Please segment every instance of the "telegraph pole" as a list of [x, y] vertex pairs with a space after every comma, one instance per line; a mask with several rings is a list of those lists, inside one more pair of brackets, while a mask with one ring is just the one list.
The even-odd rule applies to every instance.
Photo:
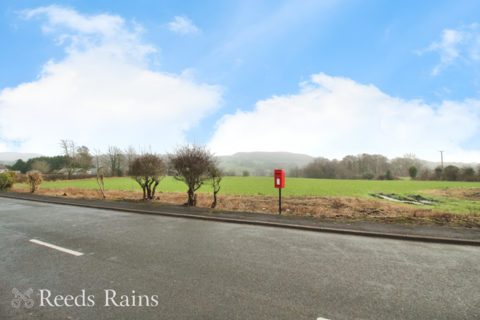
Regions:
[[443, 163], [443, 153], [444, 151], [443, 150], [438, 152], [442, 153], [441, 154], [441, 163], [442, 171], [444, 166]]

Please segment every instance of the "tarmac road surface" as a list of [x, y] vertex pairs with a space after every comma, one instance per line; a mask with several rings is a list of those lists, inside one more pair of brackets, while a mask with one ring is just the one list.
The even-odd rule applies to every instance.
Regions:
[[0, 198], [0, 319], [323, 319], [480, 319], [480, 248], [372, 238], [195, 220], [82, 208]]

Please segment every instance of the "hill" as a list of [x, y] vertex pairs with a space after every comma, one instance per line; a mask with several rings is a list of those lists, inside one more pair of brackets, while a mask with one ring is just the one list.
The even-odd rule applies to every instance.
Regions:
[[41, 154], [33, 153], [29, 153], [9, 152], [0, 152], [0, 163], [7, 164], [13, 164], [19, 159], [23, 159], [21, 160], [27, 161], [28, 159], [42, 156]]
[[303, 167], [314, 159], [314, 157], [308, 155], [286, 152], [240, 152], [230, 156], [219, 156], [220, 162], [220, 166], [226, 170], [236, 174], [237, 175], [241, 175], [244, 170], [249, 171], [251, 175], [258, 176], [268, 176], [272, 175], [274, 169], [281, 169], [288, 170], [297, 167]]

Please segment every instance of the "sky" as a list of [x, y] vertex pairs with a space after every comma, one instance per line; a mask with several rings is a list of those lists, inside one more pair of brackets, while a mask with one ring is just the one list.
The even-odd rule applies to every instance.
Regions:
[[445, 161], [480, 162], [480, 2], [476, 0], [434, 1], [317, 0], [271, 1], [147, 1], [77, 0], [65, 1], [1, 0], [0, 6], [0, 151], [34, 152], [46, 155], [60, 155], [59, 140], [68, 139], [92, 149], [105, 150], [110, 146], [146, 148], [163, 154], [186, 142], [205, 144], [218, 155], [255, 151], [285, 151], [337, 159], [362, 153], [379, 154], [392, 158], [411, 153], [424, 160], [439, 161], [442, 149]]

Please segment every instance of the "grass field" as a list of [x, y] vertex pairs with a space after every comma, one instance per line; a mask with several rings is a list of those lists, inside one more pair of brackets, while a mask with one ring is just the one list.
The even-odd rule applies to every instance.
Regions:
[[[390, 181], [358, 180], [309, 179], [301, 178], [286, 178], [286, 186], [282, 191], [282, 195], [289, 196], [333, 196], [356, 197], [367, 197], [369, 193], [397, 193], [401, 194], [412, 193], [420, 193], [424, 190], [450, 188], [480, 188], [480, 182], [421, 181], [397, 180]], [[225, 177], [222, 181], [220, 194], [238, 194], [257, 195], [260, 193], [263, 195], [278, 195], [278, 189], [273, 188], [273, 177]], [[98, 187], [96, 180], [67, 181], [45, 182], [40, 186], [43, 188], [63, 188], [72, 187], [76, 188], [97, 189]], [[107, 190], [141, 190], [140, 186], [136, 182], [129, 178], [107, 178], [105, 181], [105, 186]], [[157, 190], [165, 192], [182, 192], [187, 190], [186, 184], [176, 181], [170, 177], [166, 177], [158, 186]], [[211, 192], [211, 187], [207, 185], [201, 188], [198, 192]]]
[[[463, 213], [480, 212], [480, 202], [435, 196], [422, 192], [426, 190], [452, 188], [480, 188], [480, 183], [464, 182], [396, 180], [390, 181], [356, 180], [337, 180], [294, 178], [286, 178], [286, 187], [282, 191], [282, 196], [324, 196], [370, 198], [369, 193], [421, 194], [425, 196], [440, 199], [441, 203], [427, 207], [432, 209], [455, 213]], [[278, 195], [278, 189], [273, 188], [273, 177], [225, 177], [222, 181], [220, 194], [239, 195], [259, 195], [274, 196]], [[99, 189], [95, 179], [90, 180], [45, 182], [41, 186], [41, 188], [72, 188]], [[105, 183], [106, 190], [141, 190], [140, 186], [130, 178], [106, 178]], [[176, 181], [170, 177], [166, 177], [156, 190], [166, 192], [187, 192], [186, 184]], [[198, 192], [211, 193], [211, 186], [205, 185]], [[27, 186], [21, 184], [18, 186]]]

